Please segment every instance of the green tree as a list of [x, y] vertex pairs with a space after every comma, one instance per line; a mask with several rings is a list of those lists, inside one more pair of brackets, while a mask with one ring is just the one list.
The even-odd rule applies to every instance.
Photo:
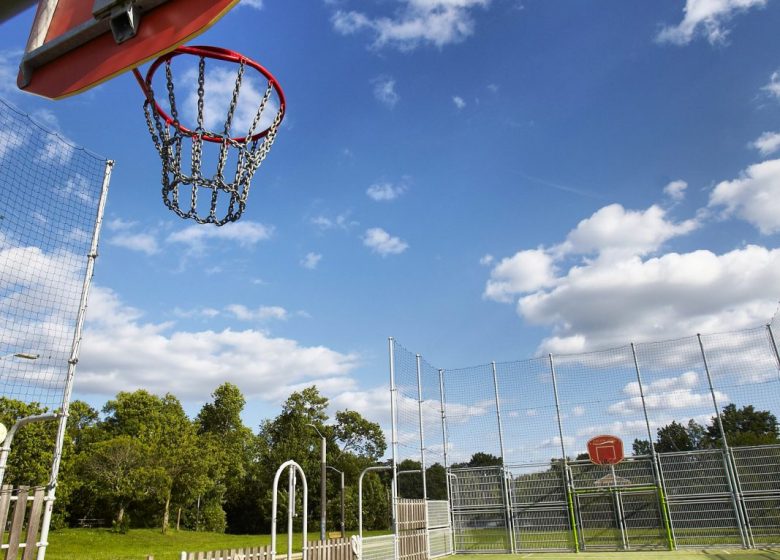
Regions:
[[632, 446], [632, 452], [634, 456], [643, 456], [651, 454], [651, 448], [649, 440], [639, 439], [634, 439]]
[[[31, 423], [23, 426], [16, 432], [8, 458], [3, 484], [20, 485], [44, 485], [48, 482], [51, 469], [57, 422], [53, 421]], [[20, 418], [46, 413], [47, 409], [36, 403], [25, 403], [21, 401], [0, 396], [0, 420], [9, 430]]]
[[[722, 410], [721, 419], [729, 446], [764, 445], [778, 443], [778, 424], [776, 416], [768, 411], [756, 410], [753, 405], [747, 405], [738, 409], [735, 404], [729, 404]], [[714, 416], [702, 439], [712, 446], [718, 446], [722, 444], [717, 420]]]
[[662, 427], [657, 430], [657, 439], [655, 445], [656, 451], [661, 452], [689, 451], [695, 449], [694, 444], [685, 426], [675, 421], [670, 424]]

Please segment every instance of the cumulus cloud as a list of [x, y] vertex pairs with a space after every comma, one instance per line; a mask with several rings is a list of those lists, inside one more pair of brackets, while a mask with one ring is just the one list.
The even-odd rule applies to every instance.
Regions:
[[400, 101], [400, 95], [395, 91], [396, 81], [392, 77], [386, 76], [379, 76], [372, 80], [374, 98], [387, 107], [392, 108]]
[[401, 50], [411, 50], [421, 45], [433, 45], [440, 48], [450, 44], [461, 42], [473, 34], [475, 26], [472, 14], [475, 8], [488, 6], [491, 0], [401, 0], [399, 7], [390, 16], [371, 16], [363, 12], [339, 10], [332, 16], [332, 23], [335, 30], [342, 35], [351, 35], [366, 31], [373, 37], [372, 44], [373, 48], [392, 47]]
[[239, 5], [248, 7], [259, 10], [263, 10], [263, 0], [241, 0]]
[[149, 233], [120, 233], [120, 234], [110, 236], [107, 241], [108, 244], [143, 253], [147, 255], [153, 255], [159, 253], [160, 249], [156, 237]]
[[402, 184], [395, 184], [388, 182], [382, 182], [371, 185], [366, 192], [367, 196], [372, 199], [379, 202], [395, 200], [403, 194], [407, 189], [406, 185]]
[[308, 252], [305, 256], [300, 262], [301, 266], [307, 269], [312, 270], [316, 269], [318, 265], [322, 258], [322, 255], [314, 252]]
[[739, 178], [729, 181], [724, 181], [718, 184], [710, 195], [709, 206], [723, 207], [725, 216], [736, 215], [752, 224], [764, 234], [771, 234], [780, 231], [780, 159], [774, 159], [752, 165], [742, 172]]
[[466, 104], [465, 100], [462, 97], [458, 96], [453, 96], [452, 100], [455, 106], [458, 110], [461, 110], [465, 108]]
[[408, 244], [397, 237], [392, 236], [382, 228], [371, 228], [365, 231], [363, 239], [364, 245], [383, 257], [390, 255], [403, 253], [408, 248]]
[[202, 399], [220, 384], [227, 381], [236, 384], [248, 398], [260, 398], [273, 403], [286, 396], [295, 388], [315, 383], [319, 386], [354, 390], [354, 380], [349, 376], [359, 362], [356, 354], [339, 352], [323, 346], [305, 346], [294, 340], [276, 337], [254, 329], [242, 330], [225, 329], [218, 331], [177, 330], [175, 324], [144, 321], [142, 313], [125, 305], [116, 293], [106, 288], [95, 286], [91, 293], [90, 309], [83, 342], [76, 385], [78, 391], [111, 396], [120, 390], [134, 390], [142, 387], [157, 393], [171, 392], [185, 399]]
[[350, 219], [348, 211], [333, 217], [319, 215], [311, 218], [310, 223], [322, 232], [335, 229], [342, 230], [348, 230], [352, 227], [359, 225], [359, 222]]
[[204, 227], [196, 225], [190, 226], [172, 233], [165, 239], [171, 243], [180, 243], [193, 250], [203, 250], [207, 242], [211, 241], [232, 242], [244, 247], [255, 245], [260, 242], [272, 238], [274, 227], [247, 220], [229, 223], [221, 227]]
[[[780, 250], [751, 245], [721, 253], [705, 250], [661, 253], [666, 244], [706, 225], [706, 213], [699, 212], [699, 219], [674, 220], [657, 204], [643, 210], [629, 210], [614, 204], [599, 209], [569, 232], [564, 241], [556, 245], [521, 250], [507, 258], [483, 261], [492, 267], [483, 294], [486, 299], [513, 304], [526, 324], [548, 327], [551, 332], [538, 347], [538, 353], [569, 354], [623, 345], [630, 341], [638, 342], [687, 336], [692, 333], [733, 331], [763, 323], [776, 307], [776, 295], [766, 287], [780, 285]], [[780, 231], [780, 190], [780, 161], [753, 165], [736, 181], [722, 183], [713, 190], [710, 205], [726, 207], [725, 211], [751, 221], [766, 231]], [[675, 187], [667, 191], [677, 192], [685, 189]]]
[[[706, 387], [702, 385], [699, 374], [694, 371], [688, 371], [676, 377], [661, 378], [643, 386], [645, 395], [644, 402], [648, 412], [683, 410], [687, 412], [693, 409], [712, 409], [712, 396]], [[608, 412], [620, 415], [634, 415], [642, 412], [643, 403], [638, 382], [631, 382], [625, 386], [623, 392], [631, 398], [616, 402], [608, 407]], [[722, 403], [729, 402], [728, 396], [724, 393], [715, 390], [715, 396], [718, 402]]]
[[275, 319], [284, 320], [288, 318], [288, 313], [284, 308], [277, 306], [261, 306], [256, 309], [250, 309], [241, 304], [231, 304], [225, 308], [229, 312], [237, 319], [245, 321], [261, 321], [269, 319]]
[[757, 139], [751, 143], [751, 147], [755, 148], [764, 156], [774, 153], [780, 149], [780, 133], [776, 132], [765, 132]]
[[677, 202], [682, 201], [685, 197], [685, 192], [688, 186], [687, 182], [680, 180], [675, 180], [666, 185], [664, 192], [672, 201]]
[[[534, 291], [554, 284], [555, 276], [553, 257], [542, 249], [520, 251], [511, 257], [502, 259], [491, 271], [490, 278], [486, 285], [483, 297], [502, 302], [509, 302], [515, 294]], [[485, 265], [493, 261], [485, 261]]]
[[686, 0], [683, 19], [679, 24], [672, 26], [664, 26], [655, 37], [659, 43], [668, 43], [678, 45], [686, 45], [698, 36], [703, 36], [712, 44], [721, 44], [726, 41], [729, 31], [726, 25], [735, 15], [745, 12], [753, 8], [766, 6], [766, 0]]

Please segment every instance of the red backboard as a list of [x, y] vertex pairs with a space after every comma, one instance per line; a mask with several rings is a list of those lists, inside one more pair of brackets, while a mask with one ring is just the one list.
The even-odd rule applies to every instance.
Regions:
[[41, 0], [22, 62], [17, 83], [21, 89], [49, 98], [56, 99], [79, 93], [161, 55], [188, 41], [204, 31], [237, 4], [239, 0]]
[[608, 435], [601, 435], [595, 437], [588, 441], [587, 448], [591, 462], [598, 465], [612, 465], [617, 464], [624, 459], [623, 444], [619, 437]]

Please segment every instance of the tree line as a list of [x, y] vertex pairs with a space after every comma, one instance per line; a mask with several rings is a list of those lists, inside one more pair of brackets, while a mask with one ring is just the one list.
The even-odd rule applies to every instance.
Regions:
[[[348, 531], [357, 527], [357, 484], [360, 471], [381, 461], [387, 448], [381, 427], [352, 410], [337, 411], [332, 419], [327, 415], [328, 401], [314, 385], [289, 395], [276, 418], [263, 420], [254, 432], [240, 418], [246, 402], [239, 388], [227, 382], [217, 388], [193, 420], [188, 417], [175, 395], [158, 396], [143, 390], [119, 393], [98, 411], [83, 401], [71, 402], [55, 503], [54, 527], [96, 524], [124, 531], [131, 527], [160, 527], [163, 532], [171, 528], [239, 533], [261, 533], [270, 531], [273, 476], [280, 465], [291, 458], [299, 463], [305, 472], [309, 486], [309, 526], [313, 532], [319, 528], [321, 439], [309, 424], [314, 424], [326, 440], [328, 464], [345, 473], [345, 521]], [[10, 453], [4, 484], [42, 486], [48, 482], [56, 429], [56, 422], [30, 424], [19, 430]], [[389, 528], [389, 474], [368, 473], [364, 478], [363, 520], [365, 530]], [[0, 397], [0, 421], [10, 427], [18, 418], [48, 412], [38, 405]], [[332, 531], [340, 527], [340, 495], [338, 474], [328, 470], [327, 498], [328, 526]], [[280, 515], [285, 515], [286, 497], [280, 497]]]

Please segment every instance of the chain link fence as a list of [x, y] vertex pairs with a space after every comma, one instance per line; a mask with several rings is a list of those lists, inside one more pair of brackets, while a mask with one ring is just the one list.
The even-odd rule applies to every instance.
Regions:
[[[393, 415], [393, 454], [396, 464], [421, 472], [418, 488], [408, 484], [403, 491], [430, 498], [433, 491], [450, 497], [455, 552], [492, 552], [671, 549], [682, 547], [751, 547], [780, 545], [780, 440], [776, 418], [780, 415], [780, 358], [772, 324], [754, 329], [646, 343], [581, 354], [539, 357], [515, 362], [486, 364], [460, 369], [438, 369], [390, 338]], [[624, 443], [627, 459], [613, 467], [591, 464], [585, 450], [588, 440], [603, 433], [620, 437]]]

